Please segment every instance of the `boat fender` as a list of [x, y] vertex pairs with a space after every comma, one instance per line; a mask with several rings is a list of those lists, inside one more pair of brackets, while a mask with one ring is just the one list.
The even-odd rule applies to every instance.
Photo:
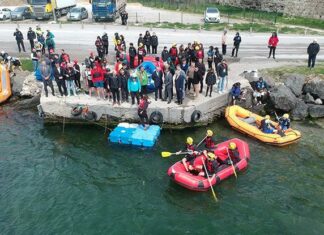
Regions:
[[158, 111], [155, 111], [151, 113], [149, 120], [149, 122], [153, 124], [157, 124], [158, 125], [163, 123], [163, 117], [162, 113]]
[[43, 118], [45, 115], [41, 105], [40, 104], [38, 105], [37, 106], [39, 117]]
[[84, 119], [85, 119], [89, 121], [96, 121], [97, 117], [97, 114], [95, 112], [91, 111], [84, 113], [84, 116], [83, 114]]
[[71, 115], [77, 117], [75, 116], [79, 116], [82, 112], [83, 109], [82, 106], [77, 106], [73, 107], [71, 111]]
[[191, 121], [196, 123], [197, 122], [201, 119], [202, 115], [202, 113], [198, 110], [196, 110], [192, 113], [191, 117]]

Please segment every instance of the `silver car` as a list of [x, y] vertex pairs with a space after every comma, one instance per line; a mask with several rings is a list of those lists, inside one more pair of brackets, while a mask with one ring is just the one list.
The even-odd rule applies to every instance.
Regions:
[[85, 19], [89, 18], [88, 17], [88, 12], [85, 7], [74, 7], [68, 12], [67, 16], [67, 20], [72, 21], [79, 21]]
[[0, 20], [4, 20], [12, 18], [11, 17], [11, 10], [8, 8], [4, 8], [0, 9]]
[[33, 13], [30, 7], [28, 6], [23, 6], [21, 7], [17, 7], [12, 11], [11, 12], [11, 20], [19, 20], [32, 19], [33, 17]]
[[220, 21], [220, 13], [218, 9], [217, 8], [209, 7], [206, 10], [204, 15], [204, 19], [205, 23], [219, 23]]

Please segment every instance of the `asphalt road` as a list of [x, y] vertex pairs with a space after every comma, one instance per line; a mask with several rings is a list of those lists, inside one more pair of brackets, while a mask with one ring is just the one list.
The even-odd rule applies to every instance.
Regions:
[[[148, 28], [136, 27], [129, 27], [117, 25], [102, 25], [98, 24], [92, 25], [70, 24], [64, 24], [60, 25], [47, 23], [40, 26], [44, 29], [49, 29], [54, 33], [57, 49], [63, 48], [75, 58], [81, 59], [88, 55], [91, 51], [95, 51], [94, 41], [97, 35], [102, 35], [103, 32], [107, 32], [111, 41], [110, 45], [112, 45], [112, 37], [116, 31], [125, 36], [127, 44], [133, 41], [136, 45], [139, 33], [144, 33]], [[198, 31], [185, 30], [157, 29], [152, 30], [157, 33], [160, 45], [158, 51], [161, 52], [163, 45], [170, 46], [174, 43], [181, 44], [186, 44], [195, 40], [203, 43], [206, 49], [211, 45], [221, 47], [221, 36], [222, 32]], [[285, 35], [279, 35], [279, 43], [276, 56], [278, 60], [298, 60], [307, 58], [306, 50], [309, 43], [313, 40], [313, 36]], [[247, 59], [258, 60], [267, 60], [268, 51], [267, 44], [270, 34], [242, 33], [242, 41], [239, 53], [239, 57], [243, 57]], [[18, 54], [17, 46], [13, 34], [17, 24], [1, 24], [0, 31], [0, 50], [4, 50], [15, 56], [25, 57], [29, 56], [29, 53], [24, 53]], [[29, 26], [35, 27], [35, 24], [31, 25], [25, 24], [20, 24], [19, 26], [25, 37]], [[228, 52], [232, 47], [232, 42], [235, 32], [229, 32], [228, 37]], [[324, 37], [317, 37], [319, 44], [324, 46]], [[321, 51], [318, 56], [318, 60], [324, 60], [324, 55]], [[25, 46], [29, 49], [29, 42], [25, 39]], [[111, 55], [113, 52], [113, 46], [110, 46]]]

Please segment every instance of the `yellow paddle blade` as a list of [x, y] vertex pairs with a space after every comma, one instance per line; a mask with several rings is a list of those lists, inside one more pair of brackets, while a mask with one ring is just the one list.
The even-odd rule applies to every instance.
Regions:
[[168, 157], [172, 155], [172, 153], [170, 152], [161, 152], [161, 156], [164, 157]]

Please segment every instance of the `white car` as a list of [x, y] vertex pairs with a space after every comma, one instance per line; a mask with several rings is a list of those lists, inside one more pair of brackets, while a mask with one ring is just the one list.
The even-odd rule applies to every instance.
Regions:
[[11, 17], [11, 10], [8, 8], [4, 8], [0, 9], [0, 20], [4, 20], [12, 18]]
[[220, 21], [220, 13], [218, 9], [217, 8], [209, 7], [206, 10], [204, 15], [204, 19], [205, 23], [219, 23]]

